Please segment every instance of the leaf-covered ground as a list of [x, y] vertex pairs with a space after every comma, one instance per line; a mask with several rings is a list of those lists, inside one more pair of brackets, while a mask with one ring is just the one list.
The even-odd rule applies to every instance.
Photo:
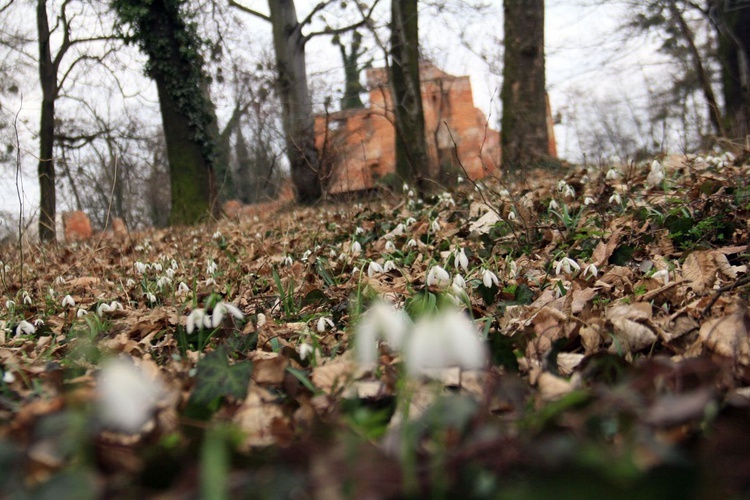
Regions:
[[[750, 190], [745, 162], [727, 157], [674, 160], [663, 169], [652, 164], [531, 173], [521, 182], [461, 183], [456, 190], [421, 201], [409, 191], [359, 203], [332, 203], [312, 208], [268, 206], [257, 215], [189, 229], [160, 230], [55, 247], [24, 246], [2, 247], [0, 273], [0, 490], [4, 496], [54, 498], [120, 497], [379, 498], [421, 497], [508, 498], [722, 498], [750, 494], [750, 322], [746, 302]], [[365, 328], [384, 337], [368, 363]], [[392, 333], [403, 326], [403, 349]], [[480, 351], [470, 351], [475, 336], [482, 340]], [[434, 331], [419, 343], [408, 338]]]

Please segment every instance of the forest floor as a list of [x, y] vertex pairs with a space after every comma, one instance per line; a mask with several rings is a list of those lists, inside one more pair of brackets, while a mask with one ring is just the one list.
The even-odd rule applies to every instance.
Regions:
[[162, 498], [399, 498], [403, 497], [522, 498], [725, 498], [750, 494], [750, 316], [747, 309], [750, 166], [729, 157], [675, 161], [663, 169], [650, 165], [528, 174], [523, 182], [489, 182], [481, 189], [466, 180], [451, 192], [419, 201], [409, 190], [374, 201], [294, 208], [192, 228], [153, 230], [118, 239], [93, 239], [87, 243], [38, 246], [8, 246], [0, 250], [0, 495], [11, 498], [157, 497]]

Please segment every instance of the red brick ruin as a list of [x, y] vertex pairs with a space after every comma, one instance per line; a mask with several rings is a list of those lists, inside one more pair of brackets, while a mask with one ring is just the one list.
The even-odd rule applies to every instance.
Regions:
[[[438, 179], [447, 172], [475, 179], [498, 173], [501, 157], [499, 132], [491, 128], [483, 112], [474, 106], [470, 77], [449, 75], [430, 63], [422, 63], [421, 68], [421, 85], [430, 169], [433, 178]], [[369, 91], [369, 108], [348, 110], [315, 117], [316, 144], [329, 168], [330, 176], [327, 180], [327, 192], [333, 194], [364, 190], [375, 187], [379, 179], [395, 172], [395, 137], [391, 94], [387, 79], [387, 72], [384, 68], [368, 69], [366, 74]], [[548, 102], [548, 120], [550, 135], [550, 155], [557, 155]]]

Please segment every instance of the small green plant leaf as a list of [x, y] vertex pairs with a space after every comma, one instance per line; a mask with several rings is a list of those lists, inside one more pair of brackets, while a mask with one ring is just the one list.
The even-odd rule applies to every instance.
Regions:
[[208, 354], [198, 363], [195, 388], [190, 397], [189, 404], [212, 407], [220, 398], [230, 396], [241, 401], [245, 397], [252, 370], [252, 363], [248, 361], [240, 361], [230, 365], [228, 358], [228, 349], [224, 346], [220, 346], [213, 352]]

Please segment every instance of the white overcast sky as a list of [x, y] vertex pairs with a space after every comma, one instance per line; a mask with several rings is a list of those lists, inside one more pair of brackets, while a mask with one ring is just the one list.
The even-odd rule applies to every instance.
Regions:
[[[581, 6], [582, 0], [546, 0], [546, 33], [547, 81], [553, 113], [561, 112], [563, 124], [556, 126], [559, 155], [574, 161], [582, 156], [568, 119], [581, 103], [572, 99], [595, 98], [615, 102], [634, 99], [643, 100], [646, 93], [644, 77], [656, 70], [649, 64], [654, 53], [653, 47], [623, 47], [613, 35], [625, 10], [616, 4], [603, 7]], [[445, 71], [455, 75], [471, 75], [475, 104], [491, 116], [491, 123], [497, 123], [500, 80], [478, 54], [496, 54], [497, 67], [501, 67], [501, 51], [495, 39], [502, 37], [502, 1], [494, 0], [492, 9], [480, 15], [434, 15], [434, 8], [422, 7], [420, 34], [424, 52]], [[33, 90], [24, 95], [20, 116], [25, 120], [21, 133], [29, 143], [23, 151], [23, 189], [27, 213], [38, 204], [38, 188], [35, 175], [36, 163], [34, 156], [37, 145], [31, 136], [38, 121], [39, 93]], [[343, 86], [343, 71], [339, 55], [326, 36], [312, 39], [307, 48], [308, 70], [313, 81], [339, 88]], [[13, 170], [4, 167], [0, 171], [0, 209], [17, 213], [19, 209]], [[235, 13], [247, 26], [248, 37], [270, 45], [270, 25], [243, 14]], [[301, 20], [319, 0], [298, 0], [298, 16]], [[245, 0], [246, 5], [265, 12], [267, 5], [266, 0]], [[468, 25], [464, 44], [459, 37], [460, 25]], [[58, 202], [58, 210], [66, 210], [65, 199]], [[133, 68], [134, 73], [141, 74], [141, 68]], [[385, 17], [389, 10], [385, 8], [380, 15]], [[385, 7], [389, 5], [389, 0], [381, 0]], [[38, 88], [38, 81], [34, 81], [32, 86]], [[37, 78], [34, 72], [29, 78]], [[136, 85], [148, 86], [147, 82]]]

